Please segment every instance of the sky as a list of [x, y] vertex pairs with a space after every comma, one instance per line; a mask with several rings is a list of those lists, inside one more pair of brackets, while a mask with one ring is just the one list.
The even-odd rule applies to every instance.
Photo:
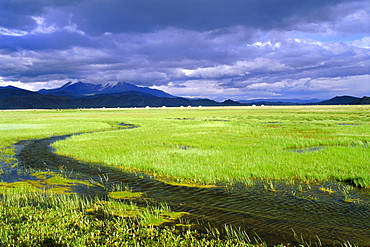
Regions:
[[70, 81], [100, 84], [122, 82], [159, 89], [178, 96], [219, 100], [282, 99], [328, 99], [336, 96], [349, 95], [359, 97], [370, 96], [370, 0], [328, 0], [120, 0], [0, 0], [0, 86], [10, 85], [34, 91], [59, 87]]

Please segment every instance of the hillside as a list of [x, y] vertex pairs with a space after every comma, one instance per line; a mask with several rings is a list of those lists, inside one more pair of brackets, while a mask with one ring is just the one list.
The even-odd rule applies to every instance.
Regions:
[[[46, 94], [47, 90], [41, 90], [42, 94], [13, 87], [0, 87], [0, 109], [53, 109], [58, 108], [62, 109], [73, 108], [89, 108], [94, 107], [98, 108], [103, 107], [144, 107], [149, 106], [153, 107], [172, 106], [197, 106], [201, 105], [208, 106], [213, 106], [230, 105], [230, 102], [222, 103], [207, 99], [190, 99], [172, 96], [159, 90], [150, 90], [144, 89], [140, 91], [126, 91], [114, 93], [97, 94], [93, 94], [89, 96], [80, 96], [93, 93], [96, 88], [91, 85], [85, 85], [82, 83], [78, 83], [77, 85], [71, 88], [67, 86], [59, 89], [51, 91], [52, 95]], [[161, 95], [165, 95], [169, 97], [158, 97], [152, 94], [145, 92], [152, 92]], [[125, 87], [128, 88], [137, 88], [135, 87]], [[103, 89], [98, 92], [104, 91]]]
[[0, 87], [0, 100], [3, 100], [16, 97], [22, 97], [26, 96], [37, 95], [37, 93], [22, 89], [11, 86], [6, 86], [8, 87]]
[[354, 102], [354, 104], [370, 104], [370, 97], [364, 96], [364, 97]]
[[360, 98], [349, 96], [337, 96], [333, 98], [328, 100], [317, 103], [317, 104], [322, 105], [341, 105], [356, 104], [354, 103], [360, 99]]
[[[230, 106], [267, 105], [303, 105], [305, 104], [295, 99], [296, 103], [275, 101], [272, 99], [250, 101], [243, 103], [229, 99], [222, 102], [218, 102], [208, 99], [192, 99], [180, 97], [176, 97], [160, 90], [152, 89], [145, 87], [138, 87], [132, 84], [127, 83], [105, 84], [95, 84], [79, 82], [75, 83], [69, 82], [61, 87], [54, 89], [43, 89], [37, 92], [30, 91], [10, 86], [4, 87], [0, 87], [0, 109], [54, 109], [58, 108], [62, 109], [75, 108], [98, 108], [105, 107], [109, 108], [126, 107], [159, 107], [166, 106], [170, 107], [189, 106]], [[331, 105], [364, 104], [370, 104], [370, 97], [357, 98], [350, 96], [338, 96], [331, 99], [317, 103], [305, 103], [308, 104]]]
[[0, 109], [43, 109], [64, 108], [71, 108], [67, 106], [71, 103], [71, 98], [62, 96], [44, 95], [37, 94], [33, 95], [19, 97], [14, 97], [5, 99], [0, 101]]

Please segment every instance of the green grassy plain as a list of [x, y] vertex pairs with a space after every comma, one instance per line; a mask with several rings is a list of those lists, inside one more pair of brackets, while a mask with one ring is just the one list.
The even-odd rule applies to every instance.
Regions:
[[329, 180], [346, 181], [361, 187], [370, 187], [369, 161], [370, 153], [369, 143], [370, 137], [370, 106], [304, 106], [272, 107], [179, 108], [139, 109], [66, 110], [62, 111], [0, 111], [0, 154], [11, 154], [12, 150], [7, 147], [19, 140], [40, 138], [71, 133], [110, 130], [119, 123], [134, 124], [140, 128], [91, 133], [72, 137], [54, 144], [58, 153], [74, 157], [78, 159], [95, 162], [124, 169], [144, 171], [152, 175], [173, 178], [179, 182], [206, 184], [241, 182], [256, 179], [284, 179], [310, 181], [319, 180]]
[[[329, 180], [345, 181], [360, 187], [370, 187], [370, 146], [370, 106], [311, 106], [273, 107], [267, 107], [179, 108], [75, 110], [0, 111], [0, 155], [11, 155], [15, 151], [9, 146], [20, 140], [43, 138], [55, 135], [87, 132], [53, 144], [58, 153], [108, 166], [114, 166], [129, 171], [143, 171], [163, 180], [192, 185], [208, 185], [239, 182], [250, 183], [257, 179], [300, 181], [311, 182]], [[26, 182], [0, 183], [0, 246], [195, 246], [247, 246], [254, 246], [243, 233], [232, 231], [221, 237], [215, 230], [205, 234], [192, 230], [178, 230], [172, 227], [156, 227], [171, 216], [167, 208], [162, 206], [142, 208], [113, 198], [139, 197], [126, 191], [110, 191], [111, 198], [106, 200], [81, 198], [58, 190], [46, 192], [31, 186]], [[67, 178], [48, 178], [49, 185], [59, 181], [71, 183]], [[117, 129], [119, 123], [133, 124], [139, 128]]]
[[139, 128], [79, 135], [54, 144], [59, 153], [83, 160], [96, 162], [131, 170], [140, 170], [155, 176], [173, 178], [178, 182], [202, 184], [245, 182], [255, 179], [282, 179], [307, 181], [326, 180], [346, 181], [360, 187], [370, 187], [370, 162], [368, 158], [370, 154], [370, 108], [366, 106], [297, 106], [293, 107], [264, 107], [190, 108], [123, 110], [93, 112], [89, 114], [99, 114], [97, 121], [116, 123], [122, 122], [137, 125]]

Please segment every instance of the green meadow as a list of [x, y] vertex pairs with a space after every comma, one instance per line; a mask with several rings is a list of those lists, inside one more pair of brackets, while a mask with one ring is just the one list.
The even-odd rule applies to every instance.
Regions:
[[[104, 127], [104, 121], [112, 125], [122, 122], [138, 126], [138, 128], [106, 132], [100, 132], [76, 136], [54, 144], [58, 153], [84, 160], [135, 171], [143, 171], [151, 175], [174, 180], [183, 183], [208, 184], [246, 182], [256, 179], [298, 180], [307, 182], [328, 180], [345, 181], [359, 187], [370, 187], [369, 161], [370, 151], [368, 144], [370, 140], [370, 108], [363, 106], [345, 106], [333, 107], [303, 106], [301, 107], [217, 108], [169, 109], [153, 109], [102, 111], [96, 118], [94, 124]], [[81, 112], [75, 115], [82, 118], [90, 113]], [[91, 111], [91, 118], [98, 113]]]
[[[15, 151], [11, 145], [21, 140], [36, 139], [75, 133], [83, 133], [52, 144], [57, 153], [77, 159], [114, 167], [130, 172], [143, 172], [167, 183], [197, 186], [231, 185], [237, 183], [253, 184], [257, 180], [313, 183], [319, 181], [342, 181], [361, 188], [370, 188], [370, 121], [370, 106], [266, 106], [262, 107], [214, 107], [127, 109], [105, 109], [6, 111], [0, 111], [0, 154], [4, 163], [15, 161], [10, 157]], [[33, 171], [40, 181], [28, 181], [9, 183], [0, 182], [0, 246], [194, 246], [262, 246], [266, 246], [262, 240], [250, 240], [244, 233], [227, 228], [222, 237], [216, 229], [203, 234], [189, 228], [186, 222], [178, 222], [183, 214], [172, 212], [165, 204], [142, 206], [135, 205], [130, 199], [143, 197], [142, 193], [133, 193], [127, 188], [111, 188], [106, 199], [80, 197], [71, 193], [63, 185], [83, 182], [88, 186], [88, 181], [75, 181], [61, 175], [44, 173], [44, 171]], [[119, 123], [134, 125], [138, 128], [126, 128]], [[54, 186], [53, 190], [47, 190], [40, 185]], [[177, 221], [169, 226], [163, 227], [165, 223]], [[302, 240], [301, 246], [311, 246]]]

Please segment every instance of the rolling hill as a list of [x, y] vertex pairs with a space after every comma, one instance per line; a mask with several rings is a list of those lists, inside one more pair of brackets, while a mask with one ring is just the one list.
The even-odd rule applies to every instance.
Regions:
[[337, 96], [333, 98], [328, 100], [317, 103], [317, 104], [322, 105], [340, 105], [355, 104], [358, 100], [359, 102], [360, 98], [349, 96]]

